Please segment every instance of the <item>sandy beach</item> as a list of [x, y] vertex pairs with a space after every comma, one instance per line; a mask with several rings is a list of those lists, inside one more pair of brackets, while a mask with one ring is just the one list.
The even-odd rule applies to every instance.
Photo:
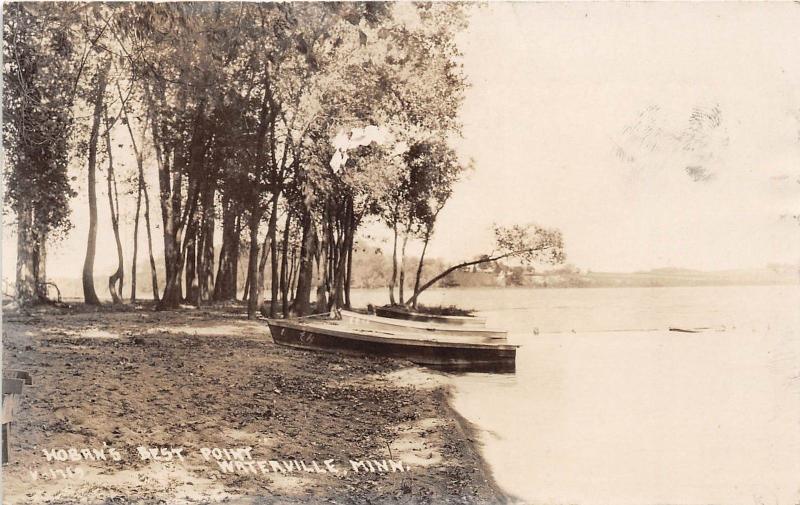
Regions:
[[241, 306], [156, 312], [146, 305], [116, 310], [78, 305], [68, 308], [43, 307], [27, 313], [5, 312], [3, 324], [3, 366], [30, 372], [34, 384], [26, 387], [11, 430], [11, 462], [4, 470], [4, 503], [276, 503], [299, 502], [356, 503], [496, 503], [504, 500], [476, 452], [470, 428], [449, 408], [445, 377], [404, 362], [301, 351], [275, 346], [265, 323], [245, 320]]

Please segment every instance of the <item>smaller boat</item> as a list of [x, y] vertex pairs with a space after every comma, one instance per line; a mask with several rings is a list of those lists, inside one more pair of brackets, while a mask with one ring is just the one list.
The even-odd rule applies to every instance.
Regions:
[[355, 328], [338, 321], [296, 321], [267, 319], [273, 340], [276, 344], [302, 349], [349, 354], [372, 355], [403, 359], [419, 364], [447, 370], [496, 372], [513, 372], [515, 368], [516, 345], [433, 340], [421, 335], [372, 331], [361, 328]]
[[401, 308], [385, 306], [375, 308], [376, 315], [389, 318], [452, 325], [475, 326], [485, 326], [486, 322], [485, 318], [470, 316], [448, 316], [422, 313]]
[[669, 327], [669, 331], [673, 332], [692, 333], [698, 333], [700, 330], [695, 329], [687, 328]]
[[687, 328], [673, 327], [669, 327], [669, 331], [673, 332], [694, 333], [698, 333], [708, 331], [714, 331], [718, 332], [727, 330], [724, 325], [719, 327], [705, 327]]
[[388, 318], [341, 309], [340, 313], [343, 321], [357, 327], [395, 332], [422, 334], [435, 338], [445, 336], [459, 337], [469, 342], [495, 342], [507, 340], [507, 332], [503, 330], [486, 328], [477, 326], [455, 325]]

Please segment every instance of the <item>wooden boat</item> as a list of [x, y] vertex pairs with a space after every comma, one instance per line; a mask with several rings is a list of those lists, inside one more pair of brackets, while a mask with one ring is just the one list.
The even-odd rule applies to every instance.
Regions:
[[342, 320], [356, 327], [393, 332], [424, 334], [434, 338], [444, 336], [460, 337], [466, 341], [487, 343], [507, 340], [507, 332], [503, 330], [486, 328], [477, 326], [455, 325], [388, 318], [346, 310], [340, 310]]
[[378, 316], [390, 318], [433, 323], [453, 325], [476, 326], [485, 326], [486, 322], [485, 318], [469, 316], [446, 316], [442, 315], [426, 314], [395, 307], [388, 307], [376, 307], [375, 311]]
[[689, 328], [673, 327], [669, 327], [669, 331], [673, 332], [694, 333], [698, 333], [708, 331], [715, 331], [717, 332], [726, 330], [725, 326], [721, 326], [717, 327], [703, 327]]
[[699, 331], [700, 330], [685, 328], [669, 327], [669, 331], [673, 332], [694, 333], [698, 333]]
[[325, 321], [296, 321], [267, 319], [274, 343], [296, 348], [348, 354], [365, 354], [403, 359], [419, 364], [449, 370], [505, 372], [513, 372], [515, 367], [516, 345], [433, 340], [421, 335], [371, 331], [352, 327], [341, 322]]

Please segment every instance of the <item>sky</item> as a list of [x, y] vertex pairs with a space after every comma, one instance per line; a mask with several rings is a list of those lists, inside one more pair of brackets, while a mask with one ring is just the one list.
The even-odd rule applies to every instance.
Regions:
[[[460, 185], [441, 216], [430, 254], [451, 257], [489, 247], [491, 223], [532, 222], [562, 229], [569, 263], [593, 270], [627, 271], [667, 266], [707, 269], [757, 267], [773, 261], [797, 264], [800, 251], [800, 225], [780, 215], [800, 212], [800, 61], [796, 56], [800, 47], [800, 6], [792, 4], [667, 3], [588, 3], [584, 4], [498, 3], [474, 10], [469, 30], [461, 38], [465, 70], [472, 83], [463, 109], [464, 137], [458, 144], [460, 154], [473, 158], [478, 169]], [[709, 180], [695, 181], [686, 167], [701, 167]]]
[[[534, 223], [562, 230], [569, 263], [596, 271], [631, 271], [662, 267], [713, 269], [761, 267], [770, 262], [799, 264], [800, 258], [800, 222], [780, 216], [800, 212], [800, 12], [797, 4], [647, 3], [592, 3], [495, 3], [473, 7], [470, 26], [458, 39], [469, 86], [462, 111], [463, 137], [452, 142], [462, 159], [474, 159], [475, 169], [460, 183], [440, 216], [428, 255], [454, 261], [490, 251], [492, 223]], [[88, 210], [85, 195], [73, 200], [74, 231], [49, 254], [49, 275], [79, 275], [85, 249]], [[97, 271], [113, 271], [116, 261], [102, 179]], [[14, 242], [4, 227], [3, 266], [6, 277], [14, 272]], [[123, 222], [123, 240], [131, 241], [133, 223]], [[160, 221], [157, 205], [153, 205], [154, 221]], [[367, 230], [381, 236], [380, 226]], [[79, 183], [86, 174], [77, 171]]]

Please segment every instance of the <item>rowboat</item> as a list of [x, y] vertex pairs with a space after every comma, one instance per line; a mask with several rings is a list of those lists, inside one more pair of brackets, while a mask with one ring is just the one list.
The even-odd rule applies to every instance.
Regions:
[[445, 336], [458, 337], [471, 342], [483, 342], [487, 343], [501, 341], [507, 339], [507, 332], [503, 330], [486, 328], [477, 326], [455, 325], [388, 318], [346, 310], [340, 310], [341, 316], [343, 321], [357, 327], [394, 332], [424, 334], [434, 338]]
[[485, 318], [469, 316], [448, 316], [422, 313], [395, 307], [385, 307], [376, 307], [375, 311], [378, 316], [397, 319], [453, 325], [476, 326], [485, 326], [486, 322]]
[[351, 326], [341, 321], [299, 321], [267, 319], [273, 340], [277, 344], [301, 349], [361, 355], [367, 354], [408, 360], [414, 363], [449, 370], [472, 371], [514, 372], [517, 345], [467, 342], [455, 339], [447, 341], [428, 338], [424, 335], [404, 333], [380, 332]]
[[673, 332], [692, 333], [697, 333], [700, 331], [695, 329], [681, 328], [673, 327], [669, 327], [669, 331]]
[[671, 327], [667, 328], [672, 332], [693, 333], [698, 333], [708, 331], [716, 331], [718, 332], [726, 330], [725, 326], [720, 326], [718, 327], [699, 327], [691, 328]]

